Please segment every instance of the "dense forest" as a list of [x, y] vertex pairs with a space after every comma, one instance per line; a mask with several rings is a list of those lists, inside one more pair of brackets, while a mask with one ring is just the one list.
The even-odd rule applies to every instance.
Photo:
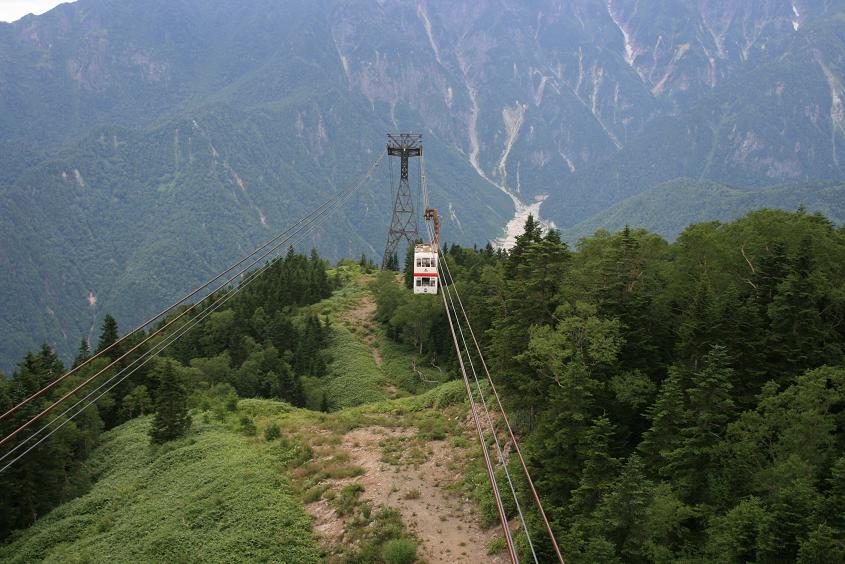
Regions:
[[[727, 224], [705, 223], [688, 226], [672, 244], [645, 230], [601, 231], [570, 248], [555, 230], [546, 232], [531, 218], [510, 252], [445, 245], [443, 251], [523, 446], [533, 475], [563, 550], [570, 562], [831, 562], [845, 559], [845, 231], [820, 214], [760, 210]], [[329, 343], [338, 329], [308, 307], [344, 285], [344, 277], [313, 252], [309, 258], [291, 251], [219, 310], [50, 439], [0, 476], [3, 492], [0, 535], [28, 526], [54, 506], [85, 491], [94, 479], [84, 462], [104, 430], [157, 409], [165, 395], [185, 395], [189, 407], [230, 412], [240, 396], [274, 398], [314, 409], [333, 410], [333, 396], [309, 397], [308, 384], [326, 376]], [[374, 276], [375, 316], [386, 335], [454, 379], [460, 376], [441, 299], [410, 293], [389, 270]], [[48, 345], [26, 357], [0, 386], [0, 408], [5, 410], [66, 370]], [[2, 423], [5, 433], [109, 361], [99, 358], [57, 389]], [[118, 338], [117, 321], [107, 318], [95, 350], [103, 350]], [[144, 337], [139, 332], [108, 353], [113, 359]], [[532, 513], [529, 520], [534, 539], [543, 539], [540, 520]], [[76, 364], [92, 354], [83, 342]], [[544, 562], [554, 556], [540, 541]], [[357, 269], [374, 270], [363, 256]]]
[[[453, 247], [444, 249], [461, 294], [521, 433], [537, 485], [550, 511], [562, 547], [572, 562], [672, 562], [681, 561], [832, 562], [845, 560], [845, 260], [845, 232], [820, 215], [761, 210], [728, 224], [704, 223], [688, 227], [672, 245], [652, 233], [627, 228], [615, 234], [600, 232], [570, 250], [555, 230], [546, 233], [530, 218], [511, 253]], [[377, 292], [378, 314], [393, 335], [444, 360], [452, 353], [444, 317], [432, 300], [398, 291], [383, 277]], [[534, 538], [543, 538], [538, 520]]]

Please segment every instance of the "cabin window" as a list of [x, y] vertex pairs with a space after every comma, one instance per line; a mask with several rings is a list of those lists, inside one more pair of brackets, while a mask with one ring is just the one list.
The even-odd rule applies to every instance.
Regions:
[[417, 267], [421, 267], [422, 265], [422, 260], [421, 258], [417, 258], [416, 261], [416, 265]]
[[416, 282], [416, 286], [418, 287], [422, 286], [422, 280], [419, 278], [417, 278]]

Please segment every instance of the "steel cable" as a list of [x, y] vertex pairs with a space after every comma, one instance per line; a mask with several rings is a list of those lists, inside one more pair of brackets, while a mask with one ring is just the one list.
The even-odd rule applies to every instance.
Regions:
[[[256, 259], [249, 265], [231, 277], [217, 288], [191, 307], [182, 312], [111, 363], [87, 379], [5, 437], [0, 441], [0, 445], [4, 444], [44, 415], [54, 409], [78, 391], [164, 330], [215, 293], [235, 280], [255, 265], [269, 256], [283, 245], [289, 242], [293, 235], [274, 245], [270, 250]], [[326, 216], [328, 212], [334, 210], [363, 185], [383, 159], [385, 153], [381, 153], [358, 182], [346, 190], [334, 196], [299, 221], [295, 225], [284, 232], [286, 234], [293, 230], [311, 229], [315, 226], [317, 221]], [[254, 251], [247, 258], [255, 255]], [[279, 239], [274, 237], [273, 242]], [[305, 226], [301, 226], [304, 220]], [[243, 260], [237, 264], [243, 264]], [[231, 272], [228, 268], [226, 272]]]

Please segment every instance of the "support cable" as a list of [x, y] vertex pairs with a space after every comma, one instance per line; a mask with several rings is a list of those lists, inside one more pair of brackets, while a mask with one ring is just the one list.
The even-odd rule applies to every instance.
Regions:
[[[520, 448], [493, 380], [463, 303], [456, 285], [454, 291], [464, 319], [494, 396], [506, 426], [509, 436], [514, 447], [530, 488], [534, 500], [543, 521], [557, 557], [560, 564], [565, 564], [565, 560], [558, 545], [556, 538], [552, 529]], [[421, 175], [423, 196], [426, 208], [428, 208], [429, 196], [427, 182], [423, 169]], [[455, 284], [445, 254], [443, 262], [446, 274], [451, 281], [450, 286]], [[430, 225], [427, 225], [430, 238], [433, 238]], [[537, 557], [532, 545], [532, 553], [536, 561]], [[523, 525], [528, 536], [528, 531], [523, 520]], [[445, 289], [446, 285], [440, 282], [441, 287]], [[441, 261], [438, 261], [438, 270]]]
[[463, 356], [458, 342], [445, 294], [442, 295], [453, 340], [458, 357], [460, 368], [468, 395], [475, 424], [482, 450], [489, 479], [493, 490], [494, 498], [505, 537], [511, 561], [516, 564], [518, 560], [511, 533], [501, 499], [496, 479], [485, 440], [483, 431], [480, 423], [474, 398], [470, 386], [463, 360]]
[[457, 296], [457, 287], [453, 287], [454, 281], [449, 273], [449, 286], [442, 286], [448, 294], [452, 309], [455, 315], [458, 329], [466, 351], [467, 357], [469, 360], [471, 371], [475, 380], [477, 390], [481, 400], [484, 412], [494, 439], [497, 453], [500, 460], [510, 489], [512, 494], [519, 517], [520, 522], [526, 535], [531, 553], [536, 564], [538, 560], [536, 553], [514, 485], [496, 432], [494, 423], [490, 414], [486, 400], [470, 353], [469, 346], [464, 334], [452, 294], [452, 289]]
[[[549, 536], [558, 559], [561, 564], [565, 564], [565, 560], [560, 549], [530, 474], [517, 440], [515, 436], [495, 385], [475, 334], [457, 289], [455, 287], [455, 294], [467, 326], [497, 403], [502, 415], [509, 435], [514, 446], [537, 507]], [[449, 279], [453, 279], [448, 263], [444, 259], [443, 263]]]
[[[290, 236], [277, 243], [269, 250], [232, 276], [213, 291], [191, 307], [186, 309], [105, 367], [84, 381], [22, 425], [0, 440], [0, 445], [4, 444], [44, 415], [49, 412], [92, 381], [146, 343], [211, 296], [217, 291], [231, 283], [255, 265], [269, 256], [294, 236]], [[343, 192], [334, 196], [299, 221], [291, 228], [283, 232], [286, 234], [293, 230], [309, 229], [324, 217], [331, 211], [335, 209], [363, 185], [384, 157], [382, 152], [358, 182]], [[44, 388], [36, 394], [43, 393]], [[60, 378], [66, 378], [69, 373]], [[54, 381], [51, 387], [58, 383]], [[231, 268], [224, 272], [231, 272]], [[31, 396], [27, 401], [35, 398]], [[247, 259], [255, 254], [248, 255]], [[243, 260], [237, 264], [243, 264]], [[273, 241], [279, 240], [275, 237]]]
[[[148, 351], [103, 383], [73, 406], [55, 418], [39, 430], [0, 458], [0, 462], [38, 435], [59, 419], [110, 382], [114, 380], [136, 363], [143, 359], [143, 362], [67, 419], [32, 446], [1, 469], [0, 472], [4, 471], [79, 414], [105, 394], [140, 368], [170, 344], [185, 334], [203, 319], [217, 309], [267, 269], [273, 262], [267, 262], [256, 271], [248, 274], [248, 278], [235, 288], [227, 288], [228, 294], [219, 297], [215, 303], [203, 310], [185, 326], [178, 328], [176, 333], [167, 337], [164, 344], [156, 344], [159, 350]], [[380, 164], [381, 156], [373, 164], [363, 179], [356, 185], [338, 196], [334, 208], [347, 201], [353, 192], [360, 188], [375, 168]], [[313, 223], [296, 235], [289, 237], [275, 248], [277, 248], [292, 238], [296, 239], [293, 244], [297, 244], [316, 228], [319, 223]], [[328, 216], [324, 211], [318, 218]], [[253, 264], [261, 261], [263, 257], [256, 260]]]
[[[467, 391], [473, 416], [483, 453], [489, 477], [511, 559], [514, 564], [518, 563], [518, 556], [515, 549], [513, 538], [501, 498], [501, 494], [493, 468], [481, 423], [479, 419], [478, 410], [466, 371], [462, 352], [459, 344], [450, 312], [454, 312], [455, 318], [467, 355], [482, 400], [484, 399], [468, 347], [459, 323], [458, 314], [450, 295], [449, 299], [452, 303], [451, 311], [446, 299], [446, 291], [442, 291], [443, 302], [459, 361], [461, 371]], [[484, 408], [497, 449], [498, 454], [506, 474], [517, 508], [519, 504], [496, 436], [496, 432], [485, 403]], [[429, 236], [429, 244], [433, 244], [434, 236], [431, 226], [426, 221], [426, 226]], [[520, 518], [527, 535], [527, 529], [520, 509]], [[443, 283], [440, 288], [444, 288]]]
[[[0, 457], [0, 461], [4, 460], [16, 451], [78, 406], [93, 396], [104, 387], [108, 387], [67, 418], [32, 445], [1, 468], [0, 473], [5, 471], [63, 427], [90, 406], [145, 365], [171, 344], [183, 336], [199, 323], [220, 307], [263, 272], [272, 263], [267, 263], [252, 276], [233, 289], [212, 305], [200, 312], [184, 326], [180, 327], [172, 334], [167, 336], [164, 342], [156, 344], [153, 350], [147, 352], [131, 364], [102, 383], [74, 404], [8, 452]], [[139, 365], [129, 370], [130, 366], [140, 361]], [[127, 373], [115, 381], [122, 374], [128, 370]], [[107, 385], [114, 381], [110, 386]]]
[[[146, 364], [171, 344], [189, 332], [193, 327], [206, 318], [258, 277], [272, 265], [273, 261], [268, 261], [257, 270], [251, 272], [238, 286], [226, 288], [225, 293], [218, 297], [216, 301], [201, 311], [184, 325], [176, 329], [174, 333], [166, 336], [163, 343], [156, 343], [151, 350], [145, 352], [121, 370], [103, 382], [89, 393], [37, 431], [0, 457], [1, 462], [10, 456], [78, 406], [90, 398], [98, 391], [116, 379], [118, 380], [76, 412], [71, 415], [37, 442], [2, 468], [0, 468], [0, 474], [7, 469], [91, 405]], [[291, 244], [296, 245], [317, 226], [313, 225], [296, 236], [296, 240]], [[138, 366], [132, 367], [140, 362]]]
[[[177, 328], [173, 334], [167, 336], [164, 342], [154, 345], [154, 350], [148, 351], [122, 370], [101, 384], [87, 395], [14, 448], [0, 457], [0, 461], [4, 460], [27, 442], [42, 432], [129, 369], [134, 364], [141, 361], [141, 363], [123, 376], [77, 411], [71, 415], [37, 442], [6, 465], [0, 469], [0, 474], [7, 469], [91, 405], [146, 364], [171, 344], [186, 334], [194, 327], [210, 315], [250, 283], [256, 279], [274, 263], [268, 261], [257, 270], [249, 273], [249, 277], [244, 279], [237, 287], [226, 289], [224, 294], [208, 307], [200, 312], [184, 326]], [[300, 234], [292, 244], [298, 244], [304, 237], [312, 232], [316, 224], [306, 231]]]
[[[446, 292], [442, 291], [443, 301], [460, 366], [484, 459], [489, 478], [511, 560], [515, 564], [519, 563], [518, 557], [504, 507], [502, 503], [501, 495], [491, 460], [483, 429], [479, 419], [478, 408], [470, 384], [463, 358], [463, 354], [459, 345], [452, 318], [452, 311], [455, 316], [455, 322], [459, 323], [457, 311], [454, 307], [454, 301], [451, 311], [446, 298]], [[422, 166], [422, 155], [420, 155], [420, 190], [427, 209], [428, 207], [428, 196], [427, 183]], [[499, 456], [507, 472], [493, 425], [485, 405], [488, 421], [491, 421], [491, 431], [496, 442]], [[467, 355], [477, 384], [478, 379], [473, 366], [469, 349], [461, 331], [461, 335]], [[429, 237], [429, 244], [433, 246], [435, 238], [431, 226], [426, 221], [426, 227]], [[511, 487], [515, 502], [519, 504], [511, 483]], [[439, 260], [437, 270], [439, 271]], [[440, 286], [444, 288], [441, 281]]]
[[[97, 352], [79, 365], [73, 368], [34, 393], [24, 399], [0, 415], [0, 421], [5, 419], [31, 401], [39, 397], [81, 369], [108, 352], [133, 335], [195, 296], [246, 262], [252, 257], [295, 230], [304, 222], [310, 221], [309, 216], [321, 213], [328, 206], [332, 205], [332, 200], [341, 195], [335, 195], [302, 218], [283, 232], [265, 242], [243, 258], [184, 296], [177, 301], [148, 319], [127, 333], [105, 348]], [[367, 178], [371, 173], [371, 169], [366, 174]], [[378, 158], [379, 162], [384, 154]]]
[[[518, 514], [520, 522], [525, 533], [534, 562], [538, 562], [537, 556], [534, 547], [516, 491], [496, 431], [475, 367], [467, 340], [462, 329], [456, 305], [452, 294], [452, 290], [457, 296], [458, 292], [449, 270], [449, 285], [441, 284], [445, 296], [447, 295], [456, 319], [456, 324], [462, 341], [481, 402], [484, 413], [493, 438], [499, 460], [502, 465]], [[433, 234], [431, 230], [431, 226], [427, 224], [430, 238], [433, 239]], [[445, 255], [443, 261], [445, 265]]]

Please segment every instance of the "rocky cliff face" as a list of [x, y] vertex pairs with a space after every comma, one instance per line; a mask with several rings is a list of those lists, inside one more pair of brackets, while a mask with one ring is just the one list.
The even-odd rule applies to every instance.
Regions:
[[[709, 134], [713, 142], [703, 152], [681, 156], [690, 166], [676, 172], [755, 182], [813, 178], [822, 168], [824, 177], [842, 176], [838, 166], [842, 116], [840, 61], [844, 47], [824, 20], [837, 17], [837, 7], [829, 2], [758, 1], [737, 3], [722, 0], [646, 2], [614, 1], [457, 3], [432, 1], [384, 3], [351, 2], [336, 6], [330, 13], [331, 35], [349, 90], [364, 96], [372, 106], [389, 114], [394, 125], [408, 110], [430, 129], [461, 151], [479, 175], [526, 201], [539, 194], [566, 194], [568, 185], [583, 183], [584, 170], [613, 159], [627, 146], [653, 143], [654, 132], [683, 145], [700, 146]], [[700, 124], [701, 107], [712, 107], [718, 99], [732, 108]], [[784, 124], [779, 133], [770, 124], [773, 119]], [[798, 142], [782, 139], [787, 131]], [[825, 48], [806, 46], [824, 41]], [[688, 136], [677, 130], [689, 127]]]

